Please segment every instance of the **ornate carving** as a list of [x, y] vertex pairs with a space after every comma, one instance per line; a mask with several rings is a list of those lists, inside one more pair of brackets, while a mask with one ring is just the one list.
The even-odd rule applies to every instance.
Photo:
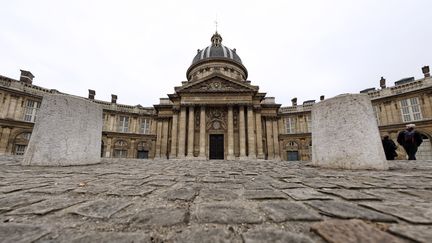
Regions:
[[221, 129], [225, 130], [227, 127], [226, 123], [227, 119], [227, 110], [224, 108], [210, 108], [207, 112], [206, 116], [207, 116], [206, 128], [209, 130], [221, 130]]

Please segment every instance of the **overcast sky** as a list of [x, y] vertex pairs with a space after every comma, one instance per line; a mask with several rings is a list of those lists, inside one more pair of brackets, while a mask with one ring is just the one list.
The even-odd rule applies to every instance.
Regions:
[[197, 51], [209, 45], [211, 36], [215, 31], [215, 20], [217, 15], [219, 33], [223, 36], [223, 45], [236, 49], [248, 71], [252, 84], [260, 86], [260, 91], [276, 98], [276, 102], [286, 106], [291, 105], [291, 99], [296, 96], [301, 104], [304, 100], [319, 99], [320, 94], [330, 97], [343, 93], [357, 93], [363, 89], [379, 86], [379, 77], [384, 76], [389, 84], [406, 77], [422, 78], [421, 66], [432, 65], [432, 0], [318, 0], [246, 1], [161, 0], [157, 1], [57, 0], [2, 1], [0, 9], [0, 75], [19, 79], [19, 69], [29, 70], [35, 75], [34, 84], [63, 92], [87, 97], [88, 89], [96, 89], [96, 99], [110, 101], [110, 94], [118, 94], [118, 103], [133, 105], [151, 106], [170, 93], [186, 79], [185, 73]]

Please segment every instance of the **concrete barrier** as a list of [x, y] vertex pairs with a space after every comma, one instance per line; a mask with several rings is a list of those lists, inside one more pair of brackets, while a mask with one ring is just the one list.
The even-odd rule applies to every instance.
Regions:
[[101, 150], [102, 128], [103, 123], [101, 106], [93, 102], [84, 99], [66, 95], [56, 94], [51, 94], [43, 97], [41, 107], [37, 115], [36, 121], [22, 164], [24, 165], [57, 166], [83, 165], [99, 163], [101, 160]]
[[387, 170], [388, 166], [385, 158], [377, 124], [369, 97], [365, 94], [344, 94], [320, 102], [314, 105], [312, 109], [312, 164], [319, 167], [345, 169], [364, 169]]

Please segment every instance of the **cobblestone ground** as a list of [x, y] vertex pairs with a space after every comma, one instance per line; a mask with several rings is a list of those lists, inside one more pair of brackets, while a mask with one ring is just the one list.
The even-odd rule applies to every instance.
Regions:
[[317, 169], [300, 162], [272, 161], [240, 161], [106, 160], [100, 165], [64, 167], [20, 167], [18, 157], [0, 157], [0, 242], [236, 242], [432, 242], [432, 161], [399, 161], [391, 163], [391, 170], [383, 172], [373, 171], [356, 171]]

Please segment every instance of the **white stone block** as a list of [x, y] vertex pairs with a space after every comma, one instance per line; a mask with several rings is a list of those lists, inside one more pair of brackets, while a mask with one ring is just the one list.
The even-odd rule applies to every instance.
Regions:
[[40, 109], [37, 115], [36, 121], [22, 164], [27, 165], [50, 166], [64, 166], [94, 164], [101, 162], [101, 150], [102, 128], [103, 123], [102, 114], [102, 106], [84, 99], [62, 94], [51, 94], [43, 97]]
[[312, 164], [319, 167], [343, 169], [364, 169], [387, 170], [388, 166], [384, 153], [377, 124], [370, 99], [366, 94], [344, 94], [320, 102], [314, 105], [312, 109]]

